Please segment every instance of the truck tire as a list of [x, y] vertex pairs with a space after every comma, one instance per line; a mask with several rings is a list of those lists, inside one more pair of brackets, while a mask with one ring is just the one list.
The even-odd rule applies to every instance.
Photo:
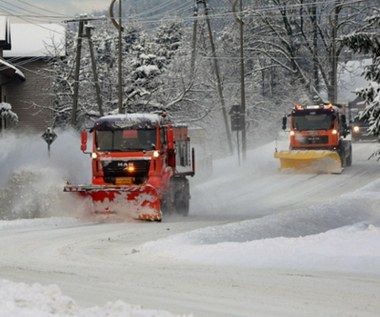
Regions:
[[348, 167], [352, 165], [352, 147], [350, 144], [349, 148], [349, 152], [347, 158], [346, 156], [346, 160], [345, 165]]
[[351, 142], [350, 142], [346, 140], [341, 140], [337, 148], [337, 151], [339, 155], [341, 162], [341, 164], [342, 168], [346, 167], [351, 166], [352, 162], [352, 149]]
[[189, 181], [185, 178], [181, 178], [176, 181], [177, 184], [176, 189], [174, 201], [174, 206], [177, 214], [184, 215], [182, 216], [187, 216], [189, 212], [190, 198]]
[[340, 143], [337, 149], [337, 153], [338, 153], [340, 159], [341, 167], [344, 168], [346, 164], [346, 160], [344, 152], [344, 149], [342, 143]]
[[163, 214], [168, 215], [172, 214], [175, 210], [174, 201], [174, 191], [172, 188], [163, 198], [161, 201], [161, 210]]

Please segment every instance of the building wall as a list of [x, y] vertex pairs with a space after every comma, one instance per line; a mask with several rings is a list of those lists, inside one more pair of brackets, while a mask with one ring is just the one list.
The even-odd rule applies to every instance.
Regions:
[[10, 103], [12, 107], [12, 111], [18, 115], [19, 121], [17, 128], [23, 130], [27, 128], [38, 131], [44, 131], [50, 125], [52, 117], [53, 98], [51, 91], [51, 87], [52, 81], [47, 70], [48, 64], [43, 60], [38, 60], [28, 63], [22, 64], [20, 68], [24, 74], [26, 79], [25, 81], [15, 80], [3, 86], [1, 95], [2, 101]]

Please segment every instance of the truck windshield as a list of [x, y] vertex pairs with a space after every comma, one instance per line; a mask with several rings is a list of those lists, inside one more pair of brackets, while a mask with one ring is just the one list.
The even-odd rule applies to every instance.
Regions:
[[293, 128], [300, 131], [305, 130], [327, 130], [332, 129], [333, 125], [333, 119], [331, 115], [327, 114], [310, 115], [306, 114], [308, 115], [295, 115], [293, 119]]
[[98, 151], [141, 151], [152, 150], [156, 148], [156, 129], [121, 129], [119, 130], [95, 130], [96, 143], [96, 147]]

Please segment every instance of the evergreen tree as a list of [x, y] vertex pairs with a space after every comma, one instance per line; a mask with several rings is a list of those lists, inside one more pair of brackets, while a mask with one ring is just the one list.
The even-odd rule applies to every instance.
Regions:
[[[368, 87], [357, 89], [357, 95], [364, 99], [366, 108], [360, 115], [360, 119], [366, 119], [369, 121], [370, 125], [368, 132], [376, 136], [380, 136], [380, 35], [379, 31], [380, 27], [380, 10], [376, 10], [374, 15], [368, 18], [366, 26], [343, 39], [344, 43], [355, 52], [358, 53], [370, 54], [372, 61], [370, 65], [366, 66], [363, 75], [368, 82]], [[376, 156], [380, 156], [380, 148], [372, 155]]]

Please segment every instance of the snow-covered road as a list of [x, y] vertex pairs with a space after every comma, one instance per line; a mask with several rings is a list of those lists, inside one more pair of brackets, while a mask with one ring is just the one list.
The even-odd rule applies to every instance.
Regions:
[[[57, 285], [64, 295], [71, 297], [82, 309], [120, 300], [126, 303], [153, 310], [154, 314], [125, 314], [119, 316], [166, 316], [161, 311], [197, 317], [221, 316], [236, 317], [300, 316], [305, 317], [378, 316], [380, 312], [380, 251], [378, 247], [380, 236], [380, 162], [366, 160], [377, 144], [354, 143], [353, 166], [340, 175], [322, 175], [285, 173], [278, 170], [279, 162], [272, 158], [274, 143], [250, 152], [246, 163], [239, 167], [235, 157], [215, 162], [213, 178], [206, 182], [193, 184], [191, 213], [187, 218], [173, 216], [165, 218], [162, 223], [148, 223], [133, 221], [113, 223], [73, 217], [72, 213], [62, 217], [59, 212], [68, 206], [58, 193], [48, 205], [50, 218], [0, 221], [0, 281], [4, 279], [28, 284]], [[69, 308], [55, 305], [48, 316], [65, 316]], [[33, 297], [20, 299], [17, 294], [12, 305], [28, 306]], [[55, 176], [50, 178], [49, 192], [60, 186]], [[101, 316], [78, 309], [73, 316]], [[23, 190], [21, 196], [33, 201]], [[39, 168], [32, 165], [32, 169], [38, 172]], [[58, 162], [64, 162], [61, 154]], [[44, 194], [40, 191], [33, 197]]]
[[[120, 299], [127, 303], [139, 304], [147, 308], [197, 316], [328, 316], [347, 316], [351, 313], [358, 316], [377, 316], [380, 306], [380, 277], [375, 275], [329, 272], [325, 273], [311, 270], [242, 267], [233, 265], [203, 264], [182, 262], [159, 254], [155, 256], [140, 252], [141, 242], [156, 239], [177, 232], [203, 226], [205, 223], [186, 223], [186, 225], [176, 223], [158, 224], [105, 224], [86, 226], [65, 227], [62, 223], [58, 225], [46, 225], [29, 230], [15, 228], [1, 234], [1, 277], [24, 283], [57, 284], [64, 294], [74, 298], [76, 302], [83, 306], [103, 305], [107, 302]], [[262, 250], [257, 256], [263, 256]]]

